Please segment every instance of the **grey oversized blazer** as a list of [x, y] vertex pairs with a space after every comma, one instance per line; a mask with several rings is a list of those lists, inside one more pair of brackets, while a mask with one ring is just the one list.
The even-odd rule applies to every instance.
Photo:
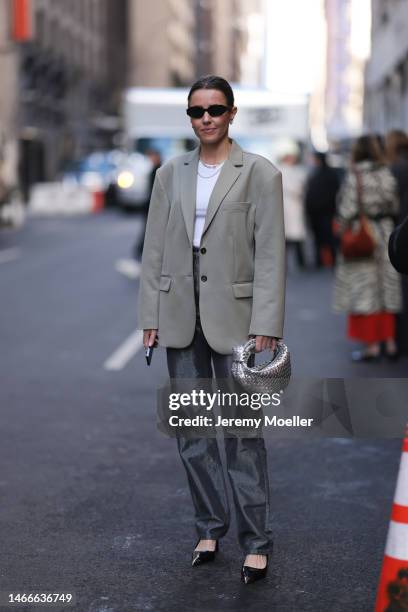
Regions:
[[[223, 165], [209, 202], [200, 247], [200, 289], [199, 308], [202, 328], [209, 345], [220, 354], [231, 354], [233, 346], [245, 342], [250, 334], [283, 337], [286, 271], [284, 227], [281, 172], [265, 158], [242, 150], [236, 141], [232, 140], [230, 155]], [[144, 245], [138, 303], [138, 328], [143, 329], [158, 329], [159, 346], [179, 348], [188, 346], [194, 337], [196, 318], [194, 290], [192, 247], [194, 230], [196, 197], [196, 180], [200, 146], [192, 151], [169, 160], [157, 171], [151, 196]]]

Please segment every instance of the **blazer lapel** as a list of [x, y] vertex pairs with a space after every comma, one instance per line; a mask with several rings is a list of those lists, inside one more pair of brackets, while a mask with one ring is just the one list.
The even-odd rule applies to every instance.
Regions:
[[208, 228], [220, 205], [240, 175], [243, 162], [243, 151], [233, 139], [230, 154], [222, 167], [220, 174], [211, 194], [207, 210], [205, 222], [203, 230], [203, 236]]
[[[229, 156], [223, 165], [220, 174], [212, 192], [208, 205], [205, 222], [203, 230], [203, 235], [208, 228], [222, 201], [238, 178], [241, 173], [241, 168], [243, 164], [243, 152], [240, 146], [232, 138], [232, 144]], [[197, 174], [200, 146], [198, 146], [188, 155], [184, 162], [182, 169], [181, 206], [189, 240], [191, 245], [193, 244], [196, 200]]]
[[196, 201], [197, 173], [199, 154], [199, 146], [188, 154], [181, 169], [181, 207], [191, 247], [193, 243]]

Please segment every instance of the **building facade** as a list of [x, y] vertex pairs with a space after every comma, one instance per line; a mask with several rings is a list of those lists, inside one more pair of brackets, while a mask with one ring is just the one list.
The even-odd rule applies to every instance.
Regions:
[[16, 110], [18, 103], [18, 60], [11, 34], [11, 23], [12, 17], [10, 0], [0, 0], [0, 85], [1, 89], [0, 104], [0, 178], [8, 185], [15, 185], [17, 180], [18, 130]]
[[329, 141], [339, 141], [354, 138], [360, 134], [363, 128], [364, 100], [364, 71], [369, 52], [370, 12], [369, 0], [326, 0], [325, 5], [327, 28], [326, 83], [325, 97], [327, 137]]
[[236, 27], [239, 32], [237, 45], [238, 60], [239, 64], [237, 68], [239, 75], [238, 79], [241, 84], [249, 87], [258, 88], [265, 87], [266, 81], [266, 43], [267, 29], [265, 26], [265, 21], [267, 13], [267, 6], [268, 0], [237, 0], [237, 11], [238, 15], [236, 23]]
[[198, 76], [211, 73], [218, 74], [232, 82], [241, 82], [243, 77], [247, 85], [259, 85], [262, 77], [262, 68], [263, 54], [259, 44], [259, 35], [262, 16], [263, 0], [171, 0], [152, 0], [148, 3], [141, 0], [131, 0], [129, 4], [129, 84], [133, 86], [154, 87], [166, 87], [189, 86]]
[[371, 41], [372, 53], [366, 69], [365, 80], [365, 124], [368, 129], [378, 132], [383, 133], [390, 129], [399, 129], [408, 130], [408, 4], [406, 0], [372, 0], [372, 22]]
[[129, 38], [128, 55], [128, 81], [130, 86], [161, 87], [170, 87], [187, 85], [194, 78], [195, 72], [195, 2], [190, 0], [152, 0], [148, 2], [141, 0], [131, 0], [128, 5]]
[[365, 69], [370, 53], [370, 0], [324, 0], [322, 17], [324, 21], [324, 33], [322, 30], [322, 60], [317, 81], [310, 100], [310, 118], [312, 142], [316, 148], [324, 150], [348, 147], [351, 140], [360, 135], [364, 127], [364, 79]]
[[1, 26], [2, 45], [7, 50], [0, 60], [8, 69], [0, 72], [0, 85], [3, 92], [7, 91], [8, 99], [2, 112], [6, 119], [2, 122], [17, 147], [19, 161], [17, 171], [25, 193], [31, 183], [55, 178], [71, 158], [80, 156], [93, 149], [111, 145], [112, 134], [119, 128], [118, 114], [121, 88], [125, 85], [126, 71], [126, 0], [33, 0], [24, 2], [0, 0], [2, 13]]

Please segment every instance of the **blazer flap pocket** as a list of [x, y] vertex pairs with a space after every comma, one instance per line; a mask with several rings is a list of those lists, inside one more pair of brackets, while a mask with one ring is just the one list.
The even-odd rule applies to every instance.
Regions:
[[171, 284], [171, 277], [167, 276], [161, 276], [160, 281], [160, 290], [163, 291], [169, 291]]
[[254, 282], [250, 281], [248, 282], [234, 283], [232, 286], [233, 291], [235, 298], [239, 298], [250, 297], [253, 295], [253, 283]]

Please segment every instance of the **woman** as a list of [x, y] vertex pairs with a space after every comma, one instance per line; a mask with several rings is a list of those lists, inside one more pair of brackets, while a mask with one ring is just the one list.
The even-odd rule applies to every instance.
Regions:
[[328, 165], [326, 153], [322, 152], [314, 151], [311, 156], [313, 161], [314, 168], [308, 177], [305, 190], [305, 204], [306, 214], [309, 221], [314, 240], [315, 267], [319, 268], [323, 265], [333, 266], [336, 256], [336, 245], [332, 227], [336, 209], [336, 198], [339, 188], [340, 182], [336, 170]]
[[397, 182], [400, 205], [400, 210], [399, 221], [401, 222], [408, 214], [408, 137], [402, 130], [392, 130], [386, 134], [385, 141], [386, 158], [390, 169]]
[[[392, 258], [391, 261], [398, 271], [406, 275], [408, 274], [408, 258], [407, 253], [408, 249], [407, 242], [404, 246], [407, 234], [408, 200], [408, 137], [406, 133], [400, 130], [392, 130], [385, 135], [385, 148], [387, 160], [391, 171], [397, 182], [400, 205], [399, 217], [398, 222], [403, 225], [396, 230], [391, 242], [390, 259], [395, 250], [395, 255], [399, 255], [400, 263], [399, 267], [394, 262]], [[402, 311], [397, 317], [397, 343], [400, 354], [408, 355], [408, 278], [405, 276], [401, 278], [403, 300], [403, 306]]]
[[287, 252], [294, 250], [296, 258], [296, 262], [299, 269], [305, 268], [304, 243], [306, 239], [306, 222], [304, 206], [304, 193], [306, 178], [306, 172], [304, 168], [300, 163], [300, 150], [296, 143], [289, 141], [282, 148], [282, 153], [280, 157], [280, 170], [282, 171], [285, 229]]
[[401, 291], [399, 275], [391, 265], [388, 254], [388, 245], [389, 237], [394, 227], [399, 205], [395, 179], [387, 167], [382, 164], [382, 155], [377, 142], [367, 134], [357, 139], [352, 151], [352, 168], [345, 179], [339, 193], [337, 214], [341, 232], [351, 222], [354, 229], [358, 226], [359, 206], [358, 201], [357, 172], [361, 180], [361, 198], [363, 211], [366, 216], [376, 244], [373, 256], [362, 259], [347, 260], [339, 253], [335, 274], [334, 297], [333, 307], [336, 312], [348, 312], [348, 336], [365, 344], [364, 348], [352, 352], [353, 362], [377, 361], [381, 355], [381, 343], [385, 341], [385, 351], [388, 358], [393, 359], [397, 358], [397, 348], [395, 340], [395, 314], [401, 310]]
[[[208, 75], [195, 82], [188, 95], [188, 114], [200, 145], [194, 151], [175, 157], [158, 169], [152, 193], [144, 246], [139, 297], [139, 327], [144, 329], [144, 346], [153, 346], [160, 339], [160, 345], [166, 347], [169, 378], [212, 379], [212, 366], [217, 380], [231, 378], [232, 347], [248, 340], [249, 336], [256, 336], [256, 351], [275, 348], [277, 339], [283, 336], [285, 278], [285, 251], [281, 173], [265, 157], [245, 152], [227, 133], [237, 112], [231, 87], [222, 77]], [[240, 545], [245, 555], [240, 577], [246, 583], [263, 578], [267, 570], [267, 558], [273, 547], [269, 523], [269, 494], [266, 452], [263, 438], [224, 438], [228, 473], [233, 492]], [[215, 437], [188, 439], [178, 436], [177, 443], [186, 470], [195, 511], [198, 542], [193, 553], [193, 566], [213, 559], [218, 549], [218, 540], [227, 533], [229, 522], [229, 511], [220, 455]]]
[[395, 228], [390, 237], [388, 248], [389, 248], [389, 254], [390, 260], [395, 269], [402, 274], [408, 275], [408, 216], [406, 216], [402, 223]]

